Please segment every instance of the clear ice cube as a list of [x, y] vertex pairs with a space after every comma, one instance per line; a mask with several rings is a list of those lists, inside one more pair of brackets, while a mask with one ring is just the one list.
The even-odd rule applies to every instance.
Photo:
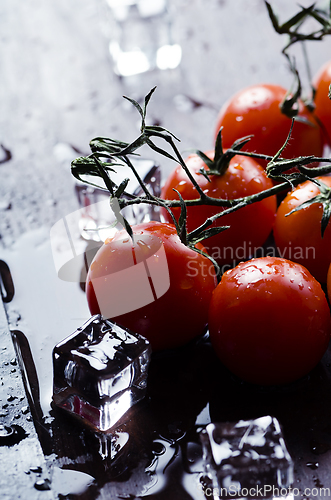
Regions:
[[55, 346], [53, 350], [53, 368], [54, 372], [53, 393], [53, 400], [56, 405], [81, 418], [87, 423], [91, 424], [96, 430], [107, 431], [119, 421], [131, 406], [143, 399], [147, 386], [147, 376], [151, 353], [150, 345], [144, 337], [127, 330], [107, 320], [103, 320], [100, 315], [95, 315], [71, 335]]
[[276, 418], [269, 416], [264, 416], [254, 420], [245, 421], [241, 420], [236, 423], [210, 423], [199, 433], [203, 449], [203, 455], [204, 469], [212, 484], [212, 489], [221, 497], [234, 497], [236, 491], [240, 497], [244, 490], [245, 494], [250, 491], [263, 498], [283, 496], [283, 491], [289, 488], [293, 482], [293, 463], [285, 444], [280, 425]]

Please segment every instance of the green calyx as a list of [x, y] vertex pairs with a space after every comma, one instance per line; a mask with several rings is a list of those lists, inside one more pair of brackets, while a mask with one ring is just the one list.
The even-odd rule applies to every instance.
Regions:
[[225, 152], [223, 151], [222, 140], [222, 131], [223, 127], [222, 126], [217, 135], [215, 144], [214, 157], [213, 159], [209, 158], [206, 154], [199, 150], [194, 151], [203, 161], [206, 165], [208, 169], [202, 168], [199, 171], [199, 173], [205, 176], [208, 181], [210, 181], [209, 176], [214, 175], [222, 176], [227, 170], [229, 166], [231, 160], [249, 141], [253, 136], [251, 135], [243, 137], [236, 141], [232, 145], [230, 149]]

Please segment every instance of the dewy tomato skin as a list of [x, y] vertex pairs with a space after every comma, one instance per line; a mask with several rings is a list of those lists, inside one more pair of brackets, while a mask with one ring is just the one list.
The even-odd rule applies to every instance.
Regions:
[[324, 293], [320, 285], [303, 266], [283, 259], [272, 257], [264, 257], [241, 263], [235, 268], [225, 273], [212, 296], [209, 313], [209, 326], [211, 342], [219, 358], [227, 368], [240, 378], [251, 383], [262, 385], [274, 385], [290, 383], [309, 373], [320, 360], [328, 346], [331, 328], [329, 307]]
[[[217, 235], [204, 240], [204, 245], [208, 253], [217, 261], [220, 266], [247, 258], [251, 255], [252, 249], [261, 247], [271, 232], [276, 212], [276, 196], [271, 196], [218, 219], [211, 227], [229, 225], [230, 228]], [[214, 198], [231, 199], [240, 198], [254, 194], [272, 187], [274, 183], [267, 177], [263, 168], [253, 159], [237, 155], [231, 160], [228, 168], [223, 175], [210, 175], [210, 182], [198, 171], [202, 168], [206, 168], [205, 163], [196, 155], [192, 155], [187, 158], [185, 163], [202, 190], [209, 196]], [[197, 192], [182, 167], [178, 166], [170, 174], [162, 190], [162, 199], [178, 199], [178, 195], [174, 190], [179, 191], [184, 200], [199, 198]], [[190, 233], [205, 222], [207, 218], [225, 209], [221, 207], [204, 205], [195, 207], [187, 207], [187, 228]], [[175, 208], [171, 209], [178, 220], [180, 210]], [[171, 220], [169, 214], [165, 210], [163, 214], [168, 223]], [[213, 159], [213, 152], [209, 151], [205, 154]]]
[[326, 141], [331, 146], [331, 101], [329, 97], [329, 87], [331, 83], [331, 60], [323, 65], [313, 79], [312, 84], [316, 91], [314, 99], [315, 107], [314, 113], [322, 123], [325, 129]]
[[[313, 275], [316, 279], [322, 283], [326, 283], [327, 272], [331, 259], [331, 223], [329, 222], [322, 239], [321, 230], [321, 221], [323, 212], [322, 203], [315, 203], [289, 215], [285, 215], [304, 202], [314, 197], [320, 193], [319, 188], [312, 181], [307, 181], [298, 186], [286, 196], [278, 208], [273, 230], [276, 246], [280, 255], [285, 258], [298, 262], [307, 268]], [[324, 176], [317, 178], [331, 188], [331, 176]]]
[[[253, 134], [251, 140], [243, 147], [243, 151], [249, 151], [274, 156], [284, 144], [291, 127], [291, 119], [281, 112], [280, 105], [286, 93], [286, 89], [278, 85], [266, 84], [261, 84], [248, 87], [238, 92], [223, 105], [218, 116], [215, 131], [216, 135], [222, 126], [223, 147], [228, 148], [238, 139]], [[309, 121], [310, 125], [297, 120], [294, 125], [290, 142], [281, 155], [285, 158], [313, 155], [321, 157], [323, 152], [324, 142], [322, 132], [313, 115], [299, 99], [299, 116]], [[268, 162], [259, 160], [265, 168]]]
[[[107, 318], [144, 336], [149, 340], [154, 351], [181, 346], [204, 332], [207, 322], [209, 304], [212, 292], [217, 284], [214, 267], [209, 259], [182, 244], [173, 225], [157, 222], [150, 222], [133, 226], [135, 245], [125, 231], [121, 231], [111, 240], [106, 242], [97, 253], [89, 269], [86, 284], [86, 291], [89, 308], [92, 314], [103, 314], [112, 309], [113, 303], [120, 295], [121, 299], [117, 306], [122, 308], [121, 313]], [[128, 295], [131, 300], [143, 303], [146, 287], [152, 280], [154, 288], [152, 299], [141, 306], [127, 312], [125, 310]], [[147, 279], [145, 270], [146, 258], [150, 277]], [[160, 250], [154, 246], [156, 240], [160, 242]], [[139, 264], [140, 273], [138, 281], [135, 273], [138, 269]], [[158, 264], [161, 260], [162, 267], [158, 269]], [[115, 296], [112, 287], [115, 283]], [[203, 249], [203, 245], [197, 245], [198, 248]], [[123, 280], [120, 273], [125, 273]]]

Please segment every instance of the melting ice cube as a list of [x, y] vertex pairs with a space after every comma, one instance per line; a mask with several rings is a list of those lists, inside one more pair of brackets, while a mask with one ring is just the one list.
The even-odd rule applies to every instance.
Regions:
[[53, 387], [53, 400], [56, 405], [83, 419], [97, 430], [106, 431], [115, 425], [131, 406], [141, 400], [145, 395], [147, 384], [147, 375], [151, 352], [150, 345], [146, 339], [107, 320], [103, 320], [99, 314], [91, 318], [71, 335], [55, 346], [53, 353], [54, 382]]
[[286, 447], [279, 422], [271, 416], [265, 416], [255, 420], [245, 421], [240, 421], [236, 423], [212, 423], [206, 426], [200, 433], [200, 437], [203, 449], [203, 456], [205, 472], [212, 482], [212, 490], [222, 497], [235, 497], [236, 491], [238, 496], [250, 496], [249, 492], [263, 498], [279, 496], [284, 496], [284, 490], [289, 488], [293, 482], [293, 463]]

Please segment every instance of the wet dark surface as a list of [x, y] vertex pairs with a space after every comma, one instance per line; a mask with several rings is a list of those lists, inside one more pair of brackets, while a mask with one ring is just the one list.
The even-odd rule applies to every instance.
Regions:
[[[49, 349], [50, 355], [55, 344], [56, 323], [35, 323], [34, 330], [30, 331], [21, 284], [22, 279], [38, 291], [40, 277], [35, 276], [31, 282], [27, 264], [17, 283], [7, 289], [11, 293], [18, 292], [6, 306], [11, 329], [10, 337], [4, 310], [1, 327], [5, 340], [1, 354], [1, 402], [0, 453], [13, 461], [11, 470], [20, 471], [23, 479], [15, 484], [18, 490], [25, 488], [26, 470], [34, 492], [52, 494], [57, 498], [76, 498], [80, 500], [111, 498], [192, 499], [203, 500], [202, 487], [208, 488], [202, 466], [202, 452], [199, 435], [202, 426], [211, 422], [233, 422], [271, 415], [277, 418], [282, 426], [288, 449], [294, 461], [294, 486], [301, 495], [312, 498], [319, 495], [308, 495], [307, 488], [330, 488], [331, 441], [331, 351], [326, 353], [321, 363], [306, 377], [292, 384], [281, 387], [263, 387], [246, 384], [236, 378], [225, 369], [216, 356], [206, 335], [179, 349], [154, 353], [150, 363], [146, 398], [130, 409], [113, 429], [106, 433], [95, 432], [83, 423], [52, 404], [47, 411], [44, 377], [48, 371], [49, 401], [51, 401], [52, 367], [46, 354]], [[71, 291], [76, 301], [86, 299], [77, 282]], [[48, 297], [36, 292], [41, 310], [47, 305]], [[30, 242], [23, 241], [26, 252], [36, 244], [34, 235]], [[34, 257], [43, 270], [44, 251]], [[39, 452], [31, 453], [30, 437], [39, 448]], [[22, 454], [9, 455], [18, 447], [22, 447]], [[13, 269], [17, 270], [17, 261], [12, 259]], [[327, 490], [322, 490], [320, 498], [327, 496]], [[77, 319], [76, 328], [84, 323]]]
[[[206, 335], [180, 349], [153, 354], [149, 370], [147, 392], [145, 399], [133, 407], [109, 433], [98, 433], [83, 425], [80, 419], [71, 416], [53, 405], [47, 410], [47, 403], [51, 403], [52, 377], [51, 353], [54, 345], [63, 339], [68, 326], [65, 321], [59, 330], [56, 316], [60, 306], [49, 293], [58, 278], [54, 269], [48, 277], [49, 282], [45, 283], [45, 265], [49, 266], [47, 246], [41, 246], [38, 234], [32, 234], [29, 240], [23, 239], [21, 247], [32, 258], [22, 261], [22, 252], [7, 253], [11, 267], [3, 260], [7, 275], [3, 295], [13, 299], [5, 303], [11, 333], [3, 309], [1, 319], [1, 349], [0, 455], [5, 461], [7, 469], [6, 484], [9, 499], [16, 498], [18, 492], [33, 488], [33, 494], [52, 495], [56, 498], [74, 498], [78, 500], [134, 498], [203, 500], [202, 487], [208, 488], [202, 469], [199, 431], [203, 425], [213, 422], [233, 422], [271, 415], [277, 418], [282, 426], [288, 449], [294, 461], [294, 489], [305, 497], [318, 498], [319, 490], [313, 490], [314, 494], [308, 495], [307, 488], [330, 488], [331, 440], [331, 351], [326, 353], [321, 363], [306, 377], [292, 384], [281, 387], [260, 387], [243, 383], [228, 372], [217, 358]], [[73, 288], [69, 290], [75, 304], [86, 303], [85, 296], [78, 283], [73, 283]], [[37, 315], [25, 305], [31, 290], [38, 304]], [[72, 310], [69, 317], [77, 329], [84, 322]], [[320, 499], [328, 495], [328, 490], [321, 490]], [[40, 275], [36, 274], [36, 266], [40, 267]]]
[[[22, 378], [19, 364], [8, 328], [5, 311], [0, 300], [0, 438], [0, 453], [1, 473], [0, 477], [1, 495], [2, 499], [25, 498], [33, 500], [39, 500], [41, 497], [39, 493], [41, 485], [50, 480], [42, 448], [37, 436]], [[42, 498], [49, 499], [54, 498], [49, 490]]]
[[295, 486], [303, 494], [305, 488], [330, 487], [329, 475], [331, 456], [331, 373], [330, 369], [331, 357], [329, 351], [324, 357], [322, 362], [305, 378], [289, 386], [265, 388], [248, 385], [234, 378], [218, 361], [206, 336], [181, 349], [153, 355], [149, 373], [147, 398], [129, 411], [116, 428], [106, 434], [94, 433], [80, 422], [54, 406], [46, 419], [42, 413], [38, 399], [36, 371], [23, 334], [16, 332], [14, 336], [18, 354], [25, 367], [27, 376], [27, 387], [34, 388], [30, 403], [41, 445], [46, 456], [56, 457], [55, 466], [82, 472], [94, 478], [93, 482], [78, 498], [83, 499], [106, 498], [110, 490], [114, 498], [138, 498], [142, 496], [153, 499], [192, 499], [199, 498], [198, 489], [203, 479], [201, 467], [201, 450], [198, 433], [202, 425], [210, 421], [221, 422], [251, 419], [270, 414], [276, 417], [281, 423], [289, 451], [294, 460]]

